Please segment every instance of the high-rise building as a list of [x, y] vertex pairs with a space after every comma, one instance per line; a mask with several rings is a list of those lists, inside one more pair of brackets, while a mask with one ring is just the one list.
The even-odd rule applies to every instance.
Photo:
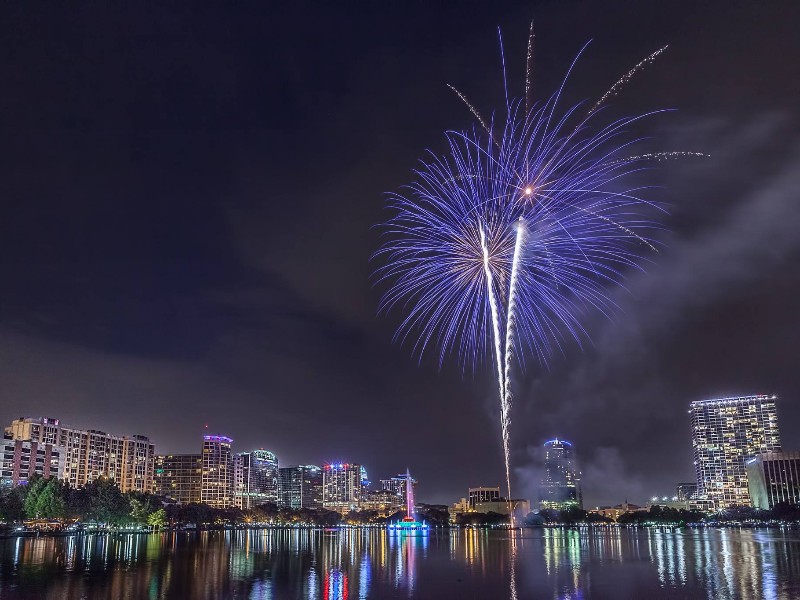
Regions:
[[169, 497], [181, 504], [196, 503], [201, 502], [202, 454], [174, 454], [156, 456], [155, 463], [154, 489], [155, 493]]
[[771, 452], [758, 455], [747, 462], [746, 467], [748, 479], [748, 487], [753, 506], [762, 509], [772, 509], [777, 503], [800, 504], [800, 452]]
[[580, 472], [577, 467], [572, 444], [565, 440], [553, 439], [544, 443], [544, 476], [541, 483], [539, 498], [541, 508], [561, 510], [571, 507], [582, 507], [582, 496], [580, 486]]
[[216, 508], [225, 508], [234, 506], [233, 497], [233, 458], [231, 446], [233, 440], [229, 437], [218, 435], [205, 435], [202, 448], [201, 497], [201, 502]]
[[64, 464], [63, 479], [73, 487], [80, 487], [100, 477], [110, 478], [117, 482], [122, 492], [133, 491], [149, 492], [153, 490], [154, 446], [147, 437], [138, 435], [130, 437], [113, 435], [95, 429], [81, 430], [64, 426], [57, 418], [16, 418], [5, 431], [12, 439], [33, 441], [64, 448]]
[[717, 511], [734, 505], [750, 505], [751, 501], [747, 482], [746, 462], [759, 454], [781, 450], [778, 426], [775, 395], [754, 395], [691, 402], [689, 411], [699, 500], [709, 500]]
[[[388, 490], [402, 499], [406, 497], [407, 474], [401, 473], [389, 479], [380, 479], [381, 490]], [[413, 489], [416, 492], [418, 481], [411, 478]]]
[[279, 506], [293, 509], [310, 508], [321, 508], [323, 504], [323, 471], [318, 466], [308, 465], [299, 465], [297, 466], [283, 467], [279, 469]]
[[500, 498], [500, 487], [476, 487], [468, 489], [468, 504], [470, 509], [474, 510], [477, 503], [497, 502]]
[[6, 487], [27, 484], [28, 480], [34, 476], [63, 478], [64, 462], [64, 449], [48, 443], [10, 439], [7, 435], [0, 443], [0, 486]]
[[278, 503], [278, 460], [272, 452], [262, 449], [239, 453], [234, 456], [234, 505], [239, 508], [248, 509], [264, 503]]
[[323, 472], [323, 506], [330, 510], [334, 510], [344, 513], [348, 511], [357, 509], [368, 484], [365, 470], [359, 464], [345, 463], [333, 463], [324, 465]]

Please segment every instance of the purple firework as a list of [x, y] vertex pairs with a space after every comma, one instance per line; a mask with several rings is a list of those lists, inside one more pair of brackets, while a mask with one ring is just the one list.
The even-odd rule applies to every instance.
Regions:
[[589, 310], [607, 314], [614, 308], [606, 290], [621, 283], [624, 271], [639, 264], [646, 253], [657, 250], [653, 237], [664, 209], [642, 197], [643, 189], [633, 183], [633, 174], [642, 170], [642, 161], [680, 156], [686, 153], [628, 155], [638, 139], [630, 133], [634, 123], [659, 111], [604, 121], [603, 104], [640, 69], [665, 50], [661, 48], [628, 72], [591, 109], [580, 103], [563, 110], [558, 103], [565, 83], [545, 102], [535, 105], [529, 100], [530, 80], [526, 81], [526, 99], [507, 102], [505, 123], [486, 122], [464, 95], [454, 89], [479, 122], [471, 132], [446, 132], [450, 150], [445, 156], [430, 155], [415, 172], [416, 180], [388, 200], [392, 217], [383, 225], [385, 241], [375, 256], [382, 264], [376, 271], [377, 280], [388, 285], [379, 310], [399, 309], [404, 314], [395, 338], [413, 343], [414, 354], [437, 353], [440, 363], [453, 354], [464, 370], [474, 370], [488, 359], [495, 365], [501, 405], [501, 425], [509, 499], [510, 491], [509, 434], [511, 400], [510, 370], [515, 357], [520, 364], [528, 352], [544, 363], [551, 351], [569, 337], [578, 341], [586, 334], [581, 324]]

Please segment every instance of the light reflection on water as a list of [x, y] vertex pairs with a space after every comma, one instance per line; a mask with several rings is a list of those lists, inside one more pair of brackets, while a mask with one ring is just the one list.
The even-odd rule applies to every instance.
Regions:
[[344, 530], [337, 532], [284, 530], [251, 530], [224, 532], [141, 534], [0, 540], [0, 599], [18, 600], [31, 598], [53, 600], [145, 598], [154, 600], [172, 598], [277, 600], [285, 598], [318, 598], [326, 600], [365, 600], [369, 598], [438, 598], [442, 597], [583, 599], [588, 598], [747, 598], [781, 600], [800, 597], [800, 532], [775, 530], [575, 530], [547, 529], [520, 532], [465, 530], [435, 532], [425, 537], [398, 537], [381, 530]]

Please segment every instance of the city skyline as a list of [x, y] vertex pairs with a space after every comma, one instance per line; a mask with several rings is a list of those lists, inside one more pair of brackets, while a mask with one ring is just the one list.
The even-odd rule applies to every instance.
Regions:
[[[26, 478], [21, 470], [34, 474], [33, 463], [23, 453], [24, 465], [20, 461], [20, 453], [38, 452], [37, 473], [60, 477], [77, 488], [102, 475], [117, 481], [123, 490], [153, 491], [183, 503], [200, 502], [211, 506], [250, 509], [266, 502], [293, 508], [322, 507], [343, 513], [372, 507], [384, 512], [394, 505], [389, 496], [403, 497], [407, 483], [405, 474], [377, 480], [373, 490], [364, 465], [337, 460], [320, 462], [322, 466], [295, 464], [281, 467], [277, 454], [263, 448], [235, 452], [232, 437], [204, 432], [200, 454], [158, 454], [146, 435], [118, 436], [94, 429], [78, 429], [51, 417], [20, 417], [5, 428], [6, 452], [12, 452], [3, 463], [3, 482], [11, 486]], [[691, 401], [688, 406], [696, 483], [661, 482], [661, 489], [675, 488], [675, 497], [655, 495], [650, 501], [676, 502], [678, 506], [714, 511], [734, 506], [771, 506], [771, 498], [794, 493], [795, 482], [800, 480], [794, 461], [798, 452], [782, 450], [775, 395], [759, 394]], [[557, 437], [544, 442], [537, 464], [543, 474], [535, 496], [513, 499], [541, 509], [583, 508], [583, 489], [579, 459], [571, 442]], [[431, 503], [450, 505], [456, 510], [475, 509], [474, 491], [489, 490], [492, 502], [503, 500], [499, 487], [485, 487], [470, 488], [469, 504], [465, 499]], [[785, 459], [780, 474], [769, 464]], [[756, 483], [748, 481], [748, 474], [756, 477]], [[772, 489], [784, 485], [788, 490]]]
[[[515, 87], [524, 73], [528, 23], [536, 19], [536, 80], [545, 92], [561, 81], [577, 50], [592, 39], [563, 95], [569, 103], [594, 101], [598, 90], [659, 47], [670, 47], [608, 105], [613, 114], [635, 114], [649, 108], [679, 109], [640, 131], [658, 146], [702, 152], [710, 159], [656, 163], [647, 180], [670, 211], [661, 251], [645, 266], [646, 274], [626, 273], [626, 290], [613, 295], [619, 315], [587, 319], [585, 347], [565, 343], [544, 368], [515, 373], [511, 455], [514, 495], [535, 501], [542, 476], [537, 451], [554, 435], [577, 444], [586, 507], [660, 495], [694, 478], [686, 407], [691, 401], [759, 393], [777, 394], [783, 448], [800, 449], [800, 383], [795, 376], [794, 339], [800, 323], [793, 299], [800, 291], [797, 189], [800, 185], [800, 123], [795, 112], [800, 82], [796, 61], [778, 59], [798, 53], [792, 7], [734, 5], [716, 0], [686, 9], [634, 4], [621, 11], [599, 2], [477, 6], [377, 5], [349, 14], [333, 6], [318, 6], [313, 19], [300, 7], [285, 5], [268, 14], [246, 6], [186, 12], [166, 6], [157, 22], [142, 8], [103, 6], [90, 11], [10, 5], [0, 26], [13, 51], [0, 58], [0, 76], [10, 84], [0, 118], [2, 202], [0, 209], [0, 415], [3, 425], [20, 416], [52, 415], [70, 424], [123, 435], [144, 434], [160, 454], [195, 453], [204, 428], [231, 436], [240, 451], [266, 447], [287, 464], [303, 465], [337, 457], [365, 461], [371, 476], [401, 473], [410, 465], [425, 500], [447, 504], [471, 486], [500, 484], [502, 475], [495, 382], [490, 369], [465, 377], [456, 365], [417, 360], [392, 340], [396, 319], [375, 316], [380, 291], [371, 288], [369, 256], [381, 245], [374, 225], [385, 219], [383, 194], [407, 182], [425, 148], [443, 152], [443, 131], [469, 129], [475, 119], [445, 84], [466, 89], [477, 108], [503, 106], [496, 26], [504, 32], [508, 79]], [[400, 457], [392, 441], [403, 439], [413, 421], [413, 439]]]

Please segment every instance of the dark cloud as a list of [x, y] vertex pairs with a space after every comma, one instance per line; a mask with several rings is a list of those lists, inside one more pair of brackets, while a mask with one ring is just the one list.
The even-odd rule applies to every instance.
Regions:
[[569, 2], [524, 6], [471, 3], [451, 7], [409, 3], [363, 7], [352, 11], [328, 4], [175, 8], [3, 6], [2, 31], [9, 45], [1, 57], [0, 141], [0, 420], [45, 413], [87, 427], [150, 435], [162, 451], [195, 451], [204, 425], [233, 436], [238, 447], [269, 446], [283, 462], [319, 462], [336, 457], [365, 462], [373, 479], [410, 467], [420, 479], [422, 499], [451, 502], [471, 485], [501, 482], [496, 398], [490, 372], [463, 377], [454, 365], [420, 364], [390, 341], [399, 315], [375, 316], [378, 295], [369, 278], [385, 193], [404, 184], [425, 148], [442, 150], [445, 129], [467, 127], [471, 117], [443, 84], [453, 82], [486, 111], [500, 99], [500, 75], [494, 25], [504, 28], [509, 81], [520, 90], [528, 18], [537, 18], [536, 93], [552, 91], [583, 42], [595, 38], [564, 92], [569, 102], [595, 97], [641, 57], [668, 41], [672, 48], [613, 101], [614, 112], [677, 106], [681, 111], [652, 120], [640, 133], [654, 137], [642, 147], [708, 152], [713, 158], [663, 164], [648, 180], [663, 186], [652, 194], [672, 207], [664, 249], [614, 297], [621, 310], [611, 321], [587, 320], [592, 341], [583, 351], [571, 344], [544, 369], [531, 365], [518, 381], [512, 434], [519, 487], [533, 496], [538, 475], [530, 450], [556, 434], [574, 441], [585, 475], [587, 504], [640, 500], [692, 477], [686, 406], [690, 400], [722, 393], [773, 391], [781, 395], [780, 418], [787, 447], [798, 447], [793, 344], [800, 318], [796, 315], [800, 146], [796, 106], [800, 91], [796, 6], [770, 4]]

